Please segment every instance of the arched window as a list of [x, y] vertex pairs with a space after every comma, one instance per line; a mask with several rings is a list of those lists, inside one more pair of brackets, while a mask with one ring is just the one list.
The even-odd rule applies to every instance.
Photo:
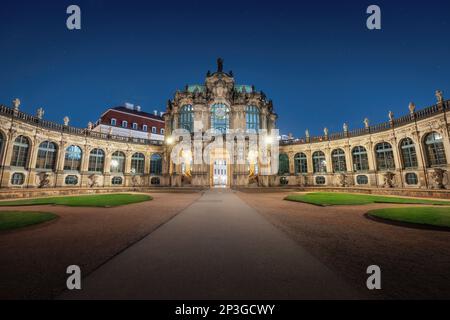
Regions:
[[306, 154], [302, 153], [298, 153], [294, 156], [294, 160], [295, 174], [302, 174], [307, 173], [308, 169], [307, 168], [307, 158]]
[[18, 172], [14, 173], [13, 174], [11, 178], [11, 184], [14, 185], [23, 185], [25, 179], [25, 175], [22, 173], [16, 173]]
[[334, 149], [332, 153], [332, 161], [333, 171], [336, 172], [346, 172], [347, 170], [346, 164], [345, 153], [342, 149]]
[[162, 158], [160, 154], [154, 154], [151, 156], [150, 165], [150, 173], [156, 175], [160, 175], [162, 172]]
[[65, 184], [68, 185], [77, 185], [78, 183], [78, 177], [75, 175], [69, 175], [65, 177]]
[[188, 130], [189, 132], [193, 132], [193, 122], [194, 114], [192, 105], [184, 105], [180, 110], [179, 114], [178, 123], [178, 128]]
[[320, 173], [318, 172], [325, 173], [326, 171], [326, 161], [325, 154], [321, 151], [317, 151], [313, 153], [313, 165], [314, 173]]
[[213, 105], [212, 106], [210, 111], [211, 113], [211, 128], [215, 129], [222, 133], [226, 133], [227, 129], [229, 129], [229, 110], [228, 106], [222, 103], [217, 103]]
[[279, 157], [279, 170], [278, 174], [281, 175], [288, 174], [289, 172], [289, 159], [287, 154], [280, 154]]
[[36, 168], [39, 169], [43, 169], [54, 170], [55, 168], [56, 161], [57, 155], [57, 147], [55, 143], [48, 141], [44, 141], [39, 145], [36, 163]]
[[378, 170], [388, 170], [395, 169], [394, 157], [392, 147], [389, 143], [385, 142], [384, 142], [377, 144], [375, 147], [376, 157], [376, 161]]
[[260, 115], [259, 108], [255, 106], [246, 106], [245, 113], [246, 111], [246, 129], [248, 129], [258, 131], [260, 128]]
[[11, 166], [20, 167], [24, 167], [26, 166], [28, 161], [29, 147], [29, 139], [24, 136], [18, 136], [15, 140], [13, 146], [13, 152], [11, 162]]
[[67, 147], [65, 155], [64, 170], [75, 171], [80, 171], [81, 167], [82, 152], [80, 147], [74, 145], [70, 145], [72, 146]]
[[406, 138], [401, 141], [400, 147], [401, 149], [401, 154], [404, 168], [414, 168], [418, 166], [416, 150], [413, 142], [410, 138]]
[[436, 132], [433, 132], [428, 134], [425, 138], [425, 148], [427, 160], [427, 164], [429, 167], [434, 166], [446, 165], [447, 163], [442, 136]]
[[104, 168], [105, 154], [103, 150], [99, 149], [93, 149], [90, 153], [89, 160], [88, 171], [93, 172], [103, 172]]
[[123, 152], [117, 151], [113, 153], [111, 159], [111, 164], [110, 171], [113, 173], [123, 173], [125, 168], [125, 155]]
[[365, 171], [369, 170], [368, 157], [367, 152], [365, 148], [361, 146], [356, 146], [358, 147], [353, 148], [352, 152], [353, 166], [354, 171], [358, 172], [359, 171]]
[[145, 160], [145, 156], [141, 153], [136, 153], [132, 155], [131, 162], [131, 173], [134, 174], [143, 174], [144, 172]]

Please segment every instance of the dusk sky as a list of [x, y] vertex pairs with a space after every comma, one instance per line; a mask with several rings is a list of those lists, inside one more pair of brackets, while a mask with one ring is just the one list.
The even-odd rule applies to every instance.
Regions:
[[[0, 54], [0, 104], [10, 105], [14, 97], [22, 100], [21, 110], [34, 114], [38, 106], [46, 109], [44, 118], [61, 123], [64, 116], [69, 115], [72, 125], [85, 127], [88, 121], [95, 121], [106, 108], [129, 102], [141, 105], [144, 111], [165, 110], [166, 101], [187, 84], [203, 83], [207, 70], [216, 70], [216, 58], [223, 57], [225, 71], [232, 70], [238, 84], [253, 84], [273, 100], [275, 111], [280, 116], [277, 124], [282, 133], [303, 136], [307, 127], [313, 135], [322, 134], [325, 126], [332, 132], [341, 131], [343, 122], [347, 122], [351, 129], [363, 126], [362, 120], [367, 116], [372, 124], [387, 121], [390, 109], [398, 116], [408, 113], [408, 102], [414, 101], [419, 109], [434, 104], [436, 88], [442, 90], [445, 98], [450, 97], [450, 0], [410, 1], [270, 1], [77, 1], [3, 1], [1, 5]], [[82, 13], [82, 30], [70, 32], [66, 27], [66, 7], [71, 4], [80, 5]], [[382, 12], [382, 30], [371, 31], [366, 28], [366, 8], [372, 4], [380, 5]]]

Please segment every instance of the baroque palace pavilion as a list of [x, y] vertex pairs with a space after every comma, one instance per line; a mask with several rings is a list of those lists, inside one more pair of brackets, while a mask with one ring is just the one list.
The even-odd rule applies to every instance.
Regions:
[[[270, 131], [275, 129], [277, 116], [271, 102], [262, 91], [257, 91], [253, 86], [236, 84], [232, 72], [223, 72], [223, 61], [219, 58], [217, 72], [208, 72], [204, 84], [187, 86], [182, 90], [176, 91], [174, 98], [168, 101], [166, 111], [160, 118], [164, 126], [144, 137], [133, 135], [119, 135], [112, 131], [108, 132], [96, 130], [94, 124], [89, 123], [87, 128], [76, 128], [69, 125], [69, 118], [64, 118], [64, 125], [44, 120], [41, 108], [35, 116], [20, 111], [20, 101], [16, 98], [11, 107], [0, 105], [0, 132], [1, 188], [93, 188], [169, 186], [176, 187], [188, 186], [201, 187], [219, 186], [232, 187], [276, 187], [281, 186], [422, 189], [444, 189], [450, 187], [449, 175], [450, 144], [449, 131], [450, 101], [445, 101], [441, 91], [436, 92], [436, 104], [418, 111], [412, 102], [406, 115], [396, 118], [389, 113], [389, 121], [371, 126], [366, 118], [363, 128], [351, 130], [344, 124], [342, 132], [330, 133], [325, 128], [323, 136], [311, 137], [307, 130], [304, 138], [296, 139], [290, 137], [279, 141], [279, 172], [265, 176], [259, 172], [257, 164], [234, 164], [227, 154], [218, 157], [212, 149], [211, 163], [193, 164], [189, 161], [176, 165], [171, 162], [170, 156], [172, 145], [168, 142], [174, 129], [182, 128], [191, 132], [198, 131], [204, 132], [211, 127], [224, 133], [229, 129], [257, 130], [266, 129]], [[165, 138], [152, 138], [152, 134], [163, 134]]]

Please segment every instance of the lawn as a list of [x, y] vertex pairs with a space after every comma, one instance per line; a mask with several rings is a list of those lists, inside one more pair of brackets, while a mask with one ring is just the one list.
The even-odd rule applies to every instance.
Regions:
[[0, 231], [12, 230], [32, 225], [34, 225], [55, 219], [57, 215], [51, 213], [41, 212], [34, 212], [12, 211], [7, 211], [3, 212], [0, 212]]
[[148, 195], [138, 194], [102, 194], [98, 195], [85, 195], [79, 196], [57, 197], [53, 197], [32, 199], [28, 199], [9, 201], [1, 201], [0, 206], [13, 206], [36, 205], [60, 205], [76, 207], [112, 207], [147, 201], [152, 200], [152, 197]]
[[411, 207], [407, 208], [393, 208], [373, 210], [368, 212], [369, 216], [390, 220], [415, 224], [445, 227], [450, 227], [450, 207]]
[[358, 194], [340, 193], [330, 193], [321, 192], [317, 193], [296, 194], [285, 196], [285, 200], [301, 202], [322, 206], [345, 205], [361, 205], [373, 203], [384, 203], [407, 204], [418, 204], [441, 205], [450, 205], [450, 201], [431, 200], [415, 198], [405, 198], [371, 195]]

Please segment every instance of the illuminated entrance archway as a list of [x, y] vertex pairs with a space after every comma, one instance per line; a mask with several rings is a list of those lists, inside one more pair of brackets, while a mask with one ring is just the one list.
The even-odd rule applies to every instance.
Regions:
[[213, 164], [213, 186], [218, 187], [226, 187], [228, 184], [228, 178], [227, 161], [225, 160], [215, 160]]

